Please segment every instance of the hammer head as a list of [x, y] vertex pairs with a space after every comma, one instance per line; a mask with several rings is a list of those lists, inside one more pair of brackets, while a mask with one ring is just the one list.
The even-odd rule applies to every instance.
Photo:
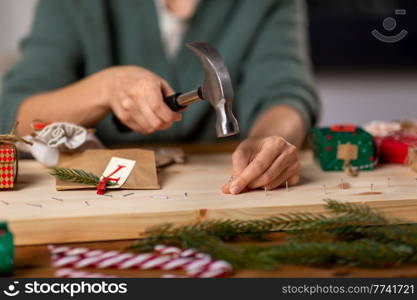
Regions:
[[217, 137], [224, 137], [234, 135], [239, 133], [239, 128], [238, 123], [232, 112], [232, 104], [234, 96], [234, 93], [230, 76], [223, 59], [216, 49], [207, 43], [197, 42], [187, 43], [187, 47], [198, 56], [202, 64], [205, 75], [205, 79], [200, 89], [202, 98], [210, 103], [214, 108], [217, 116], [216, 127]]

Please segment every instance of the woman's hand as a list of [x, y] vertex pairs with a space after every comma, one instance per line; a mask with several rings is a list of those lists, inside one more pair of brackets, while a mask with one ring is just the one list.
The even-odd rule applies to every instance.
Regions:
[[108, 105], [122, 123], [133, 130], [142, 134], [150, 134], [156, 131], [170, 128], [174, 122], [181, 120], [181, 114], [177, 112], [173, 112], [163, 101], [164, 96], [168, 96], [174, 94], [173, 90], [165, 80], [150, 71], [140, 67], [132, 66], [123, 66], [121, 67], [113, 67], [103, 71], [107, 80], [108, 89], [105, 97], [106, 101], [105, 105]]
[[287, 182], [290, 186], [298, 184], [300, 178], [299, 174], [300, 168], [300, 164], [298, 158], [298, 152], [296, 147], [289, 143], [283, 138], [278, 136], [260, 137], [251, 137], [242, 142], [235, 151], [232, 156], [233, 168], [233, 175], [231, 180], [222, 189], [224, 193], [238, 194], [244, 191], [252, 189], [263, 188], [271, 190], [283, 185]]

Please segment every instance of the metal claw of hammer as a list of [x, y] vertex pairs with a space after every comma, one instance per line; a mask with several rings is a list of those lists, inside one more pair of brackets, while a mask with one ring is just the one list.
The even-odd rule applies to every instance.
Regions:
[[195, 42], [185, 45], [197, 55], [201, 62], [205, 75], [205, 79], [201, 87], [195, 90], [185, 93], [181, 93], [165, 98], [165, 102], [172, 110], [177, 111], [183, 109], [192, 103], [202, 100], [206, 100], [212, 105], [215, 110], [217, 118], [216, 125], [216, 132], [218, 137], [225, 137], [238, 134], [239, 130], [238, 122], [233, 114], [232, 105], [234, 94], [233, 88], [230, 76], [223, 59], [217, 50], [209, 44], [200, 42]]
[[[190, 50], [198, 56], [203, 67], [205, 78], [203, 84], [198, 88], [192, 91], [184, 93], [179, 93], [164, 98], [164, 102], [174, 111], [179, 111], [186, 108], [188, 105], [201, 100], [206, 100], [212, 105], [216, 113], [216, 129], [217, 137], [225, 137], [235, 135], [239, 133], [239, 128], [238, 123], [232, 111], [232, 105], [234, 94], [232, 83], [228, 70], [223, 59], [219, 53], [214, 47], [207, 43], [199, 42], [193, 42], [186, 45]], [[122, 131], [126, 131], [123, 124], [116, 119], [116, 126]]]

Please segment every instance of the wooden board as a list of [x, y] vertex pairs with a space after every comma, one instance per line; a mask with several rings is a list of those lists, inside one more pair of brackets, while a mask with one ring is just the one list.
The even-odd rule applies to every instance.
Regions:
[[[0, 191], [0, 218], [8, 221], [15, 236], [16, 245], [128, 239], [135, 238], [147, 227], [167, 222], [181, 224], [212, 218], [232, 218], [247, 219], [271, 216], [277, 213], [302, 211], [323, 212], [323, 199], [329, 198], [352, 202], [366, 202], [372, 206], [380, 208], [393, 215], [413, 221], [417, 221], [417, 174], [402, 165], [385, 165], [372, 172], [363, 172], [356, 178], [350, 178], [340, 172], [323, 172], [312, 162], [311, 153], [302, 153], [302, 181], [300, 186], [266, 192], [256, 191], [235, 196], [222, 194], [220, 188], [230, 177], [230, 154], [220, 155], [191, 156], [188, 164], [171, 166], [158, 175], [162, 190], [134, 191], [133, 195], [125, 196], [133, 191], [111, 191], [112, 197], [96, 195], [94, 190], [88, 191], [56, 191], [53, 178], [48, 175], [48, 170], [33, 161], [22, 161], [20, 165], [19, 183], [16, 191]], [[340, 189], [341, 180], [351, 188]], [[322, 186], [326, 184], [326, 194]], [[184, 192], [189, 196], [184, 198]]]

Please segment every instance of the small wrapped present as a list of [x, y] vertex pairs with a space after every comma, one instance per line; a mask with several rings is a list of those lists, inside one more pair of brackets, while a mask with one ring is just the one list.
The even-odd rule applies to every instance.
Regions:
[[14, 251], [13, 237], [12, 233], [8, 229], [6, 222], [0, 222], [0, 275], [6, 275], [11, 273], [13, 269]]
[[335, 125], [330, 127], [312, 129], [312, 138], [314, 157], [324, 171], [337, 171], [346, 170], [352, 168], [355, 170], [370, 170], [374, 169], [376, 162], [375, 149], [372, 135], [365, 131], [361, 128], [354, 125]]
[[18, 168], [17, 163], [18, 161], [16, 153], [16, 147], [12, 144], [0, 143], [0, 189], [13, 189], [17, 176], [17, 172]]
[[404, 133], [402, 132], [398, 132], [389, 136], [380, 138], [376, 136], [375, 141], [378, 147], [381, 161], [393, 163], [407, 164], [408, 158], [411, 149], [417, 148], [417, 135]]
[[0, 190], [8, 189], [12, 189], [15, 185], [17, 179], [18, 169], [18, 160], [17, 149], [15, 145], [18, 141], [27, 144], [33, 144], [15, 135], [15, 130], [18, 124], [17, 122], [10, 134], [0, 134]]
[[384, 162], [406, 164], [409, 162], [409, 155], [413, 149], [417, 148], [417, 121], [405, 121], [388, 122], [380, 121], [373, 121], [365, 126], [366, 130], [374, 136], [375, 141], [378, 151], [380, 160]]

